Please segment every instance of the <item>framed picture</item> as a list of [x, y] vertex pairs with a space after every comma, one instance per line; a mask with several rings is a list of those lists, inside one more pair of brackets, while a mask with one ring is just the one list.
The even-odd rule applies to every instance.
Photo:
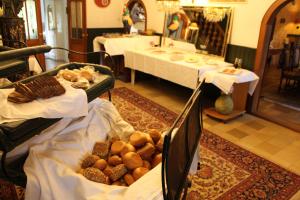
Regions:
[[47, 11], [48, 25], [48, 29], [51, 30], [55, 30], [56, 28], [56, 17], [54, 7], [51, 6], [53, 5], [48, 5], [47, 7]]

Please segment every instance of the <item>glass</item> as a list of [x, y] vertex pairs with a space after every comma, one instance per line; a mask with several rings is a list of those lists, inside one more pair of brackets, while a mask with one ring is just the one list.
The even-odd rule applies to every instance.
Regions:
[[37, 21], [36, 4], [36, 0], [26, 0], [25, 2], [24, 0], [24, 5], [21, 11], [18, 16], [24, 19], [25, 23], [25, 28], [26, 36], [27, 40], [34, 39], [38, 39], [38, 30]]
[[83, 20], [82, 19], [82, 2], [80, 1], [71, 1], [71, 37], [74, 39], [81, 39], [82, 37]]

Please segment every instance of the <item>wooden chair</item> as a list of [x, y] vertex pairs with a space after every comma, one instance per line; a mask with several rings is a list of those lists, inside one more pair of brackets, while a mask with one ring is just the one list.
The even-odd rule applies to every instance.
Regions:
[[[203, 130], [201, 102], [202, 94], [201, 95], [202, 83], [195, 89], [193, 94], [187, 103], [184, 109], [172, 126], [164, 138], [164, 143], [162, 157], [162, 187], [164, 200], [173, 200], [186, 199], [187, 191], [188, 187], [191, 187], [191, 182], [188, 178], [188, 174], [202, 134], [202, 130]], [[175, 135], [174, 130], [175, 128], [178, 128]]]
[[300, 69], [298, 68], [299, 64], [300, 52], [300, 47], [292, 45], [290, 47], [286, 46], [285, 47], [282, 51], [280, 57], [280, 63], [281, 73], [279, 86], [278, 90], [280, 93], [282, 86], [282, 84], [285, 78], [285, 84], [284, 88], [286, 89], [290, 88], [294, 88], [299, 85], [300, 79]]

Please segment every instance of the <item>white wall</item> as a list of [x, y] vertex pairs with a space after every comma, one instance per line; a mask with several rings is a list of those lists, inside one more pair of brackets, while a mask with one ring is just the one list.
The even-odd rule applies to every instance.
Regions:
[[123, 27], [122, 20], [122, 12], [125, 1], [123, 0], [111, 0], [111, 2], [109, 6], [105, 8], [101, 8], [96, 5], [94, 0], [86, 0], [87, 13], [87, 28], [118, 28]]
[[[191, 4], [192, 0], [182, 0], [182, 5], [214, 6], [229, 6], [233, 8], [233, 21], [232, 32], [230, 42], [232, 44], [255, 48], [257, 47], [258, 40], [261, 22], [264, 15], [268, 9], [276, 0], [248, 0], [244, 3], [228, 3], [224, 4], [216, 3], [208, 3], [207, 0], [195, 0], [195, 4]], [[118, 0], [114, 1], [112, 0], [110, 5], [106, 8], [100, 8], [95, 5], [94, 0], [87, 0], [87, 28], [98, 28], [119, 27], [123, 27], [121, 17], [123, 6], [126, 0]], [[162, 33], [163, 29], [164, 17], [164, 13], [159, 11], [155, 0], [143, 0], [146, 7], [148, 18], [148, 29], [153, 29], [158, 32]]]

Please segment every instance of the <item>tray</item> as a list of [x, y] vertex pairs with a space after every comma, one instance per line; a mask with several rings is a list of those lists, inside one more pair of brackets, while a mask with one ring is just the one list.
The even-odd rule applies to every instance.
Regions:
[[[16, 146], [21, 144], [50, 126], [61, 119], [54, 119], [36, 118], [33, 119], [15, 122], [9, 123], [0, 124], [0, 150], [7, 152], [13, 150]], [[107, 67], [99, 65], [82, 63], [69, 63], [62, 65], [58, 66], [56, 69], [25, 79], [19, 82], [25, 83], [30, 81], [40, 76], [45, 75], [55, 75], [62, 69], [77, 69], [87, 65], [94, 66], [95, 70], [103, 74], [99, 82], [91, 85], [86, 91], [89, 102], [98, 97], [103, 93], [108, 91], [114, 87], [114, 78], [111, 70]], [[9, 88], [14, 86], [15, 83], [4, 87]]]

